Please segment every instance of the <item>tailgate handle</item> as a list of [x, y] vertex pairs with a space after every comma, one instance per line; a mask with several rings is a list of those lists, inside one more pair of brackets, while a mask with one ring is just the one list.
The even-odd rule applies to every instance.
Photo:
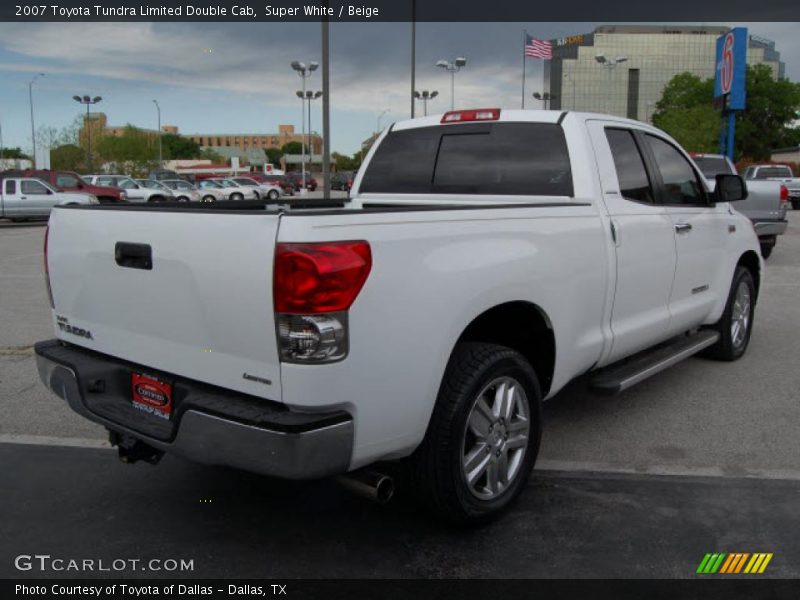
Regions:
[[151, 246], [147, 244], [124, 242], [117, 242], [115, 246], [115, 260], [118, 265], [122, 267], [148, 270], [152, 270], [152, 251]]

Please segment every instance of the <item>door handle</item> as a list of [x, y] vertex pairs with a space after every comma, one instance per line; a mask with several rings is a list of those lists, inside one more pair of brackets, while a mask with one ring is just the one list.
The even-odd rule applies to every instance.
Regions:
[[146, 270], [152, 270], [152, 250], [150, 245], [146, 244], [123, 242], [117, 242], [115, 246], [115, 262], [122, 267]]
[[675, 231], [680, 234], [681, 233], [687, 233], [691, 231], [693, 227], [690, 223], [678, 223], [676, 224], [675, 225]]

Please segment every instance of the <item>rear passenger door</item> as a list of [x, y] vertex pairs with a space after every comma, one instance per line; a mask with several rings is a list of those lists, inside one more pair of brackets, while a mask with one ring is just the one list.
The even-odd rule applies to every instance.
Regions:
[[613, 337], [610, 353], [601, 362], [607, 364], [656, 344], [668, 337], [670, 322], [669, 300], [676, 266], [676, 254], [672, 220], [657, 199], [655, 187], [646, 166], [646, 154], [634, 129], [608, 122], [590, 121], [588, 125], [597, 160], [604, 203], [611, 221], [611, 232], [614, 240], [616, 257], [616, 279], [610, 325]]
[[[723, 207], [717, 207], [703, 185], [702, 178], [686, 155], [669, 140], [650, 133], [642, 135], [652, 160], [659, 198], [673, 224], [677, 256], [677, 264], [670, 299], [671, 324], [670, 333], [678, 334], [701, 324], [709, 315], [723, 291], [720, 284], [729, 230], [734, 221]], [[727, 284], [723, 290], [727, 295]]]

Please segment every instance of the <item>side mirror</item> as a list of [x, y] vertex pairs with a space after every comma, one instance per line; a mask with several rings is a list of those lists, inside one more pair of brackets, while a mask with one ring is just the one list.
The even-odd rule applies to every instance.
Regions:
[[724, 174], [718, 174], [716, 177], [716, 191], [715, 193], [717, 202], [731, 202], [743, 200], [748, 197], [748, 191], [744, 180], [740, 175]]

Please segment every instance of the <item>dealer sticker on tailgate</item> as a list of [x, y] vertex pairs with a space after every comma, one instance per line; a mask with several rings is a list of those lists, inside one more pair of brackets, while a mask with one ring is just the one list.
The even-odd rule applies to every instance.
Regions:
[[132, 373], [132, 403], [133, 407], [158, 417], [166, 419], [170, 418], [172, 407], [172, 388], [171, 384], [150, 376], [138, 373]]

